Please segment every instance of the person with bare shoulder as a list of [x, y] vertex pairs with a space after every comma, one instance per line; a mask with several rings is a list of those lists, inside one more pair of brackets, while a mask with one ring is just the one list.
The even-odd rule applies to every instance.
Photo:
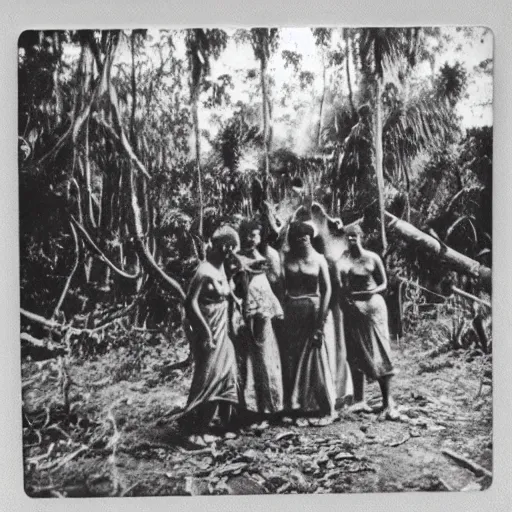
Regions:
[[331, 336], [326, 336], [325, 326], [328, 315], [331, 295], [331, 284], [327, 262], [323, 256], [314, 250], [310, 242], [315, 232], [311, 225], [303, 222], [291, 222], [288, 232], [289, 251], [285, 255], [283, 264], [285, 297], [284, 302], [284, 322], [282, 346], [283, 374], [285, 393], [285, 405], [293, 411], [317, 416], [318, 423], [327, 424], [334, 419], [336, 394], [328, 353], [329, 345], [335, 344]]
[[347, 227], [345, 232], [349, 247], [337, 263], [337, 271], [340, 281], [340, 304], [344, 311], [347, 357], [351, 368], [354, 387], [354, 405], [349, 409], [355, 412], [372, 412], [371, 408], [366, 404], [364, 394], [364, 380], [365, 376], [371, 381], [378, 380], [382, 395], [382, 416], [386, 419], [395, 420], [399, 417], [390, 394], [390, 381], [394, 373], [391, 354], [387, 306], [381, 293], [387, 288], [387, 279], [385, 269], [381, 259], [377, 254], [363, 248], [361, 240], [363, 233], [359, 225]]
[[201, 262], [191, 282], [185, 302], [185, 327], [194, 361], [194, 372], [186, 408], [173, 417], [180, 421], [182, 428], [191, 434], [203, 433], [215, 420], [222, 426], [227, 426], [232, 418], [234, 410], [238, 403], [237, 376], [237, 367], [234, 347], [229, 334], [229, 301], [232, 291], [224, 267], [227, 257], [239, 246], [238, 233], [229, 226], [223, 226], [213, 234], [211, 247], [207, 255], [206, 261]]
[[[245, 220], [240, 224], [239, 233], [242, 247], [236, 256], [240, 263], [240, 270], [234, 277], [235, 293], [242, 301], [245, 328], [241, 330], [236, 340], [239, 357], [240, 388], [243, 407], [248, 411], [256, 414], [263, 419], [272, 417], [282, 410], [283, 400], [281, 363], [278, 345], [272, 320], [283, 317], [283, 311], [269, 281], [270, 263], [258, 250], [261, 240], [262, 225], [255, 220]], [[265, 421], [260, 425], [268, 425]]]

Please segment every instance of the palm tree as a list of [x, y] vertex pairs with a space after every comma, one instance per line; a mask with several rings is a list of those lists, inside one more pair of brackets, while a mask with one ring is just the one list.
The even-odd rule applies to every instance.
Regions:
[[279, 36], [279, 29], [271, 28], [254, 28], [248, 33], [243, 31], [239, 33], [240, 39], [245, 40], [249, 39], [252, 46], [255, 57], [260, 63], [260, 78], [262, 98], [263, 139], [265, 165], [264, 168], [263, 185], [266, 195], [268, 193], [270, 170], [269, 156], [272, 136], [271, 123], [272, 113], [267, 74], [268, 64], [271, 54], [275, 50]]
[[384, 69], [405, 58], [410, 67], [414, 67], [420, 34], [419, 29], [414, 28], [400, 29], [372, 28], [361, 30], [360, 57], [362, 66], [363, 78], [369, 88], [373, 90], [373, 137], [375, 168], [378, 189], [382, 248], [386, 252], [387, 244], [385, 228], [384, 207], [383, 137], [383, 116], [382, 99], [384, 80]]

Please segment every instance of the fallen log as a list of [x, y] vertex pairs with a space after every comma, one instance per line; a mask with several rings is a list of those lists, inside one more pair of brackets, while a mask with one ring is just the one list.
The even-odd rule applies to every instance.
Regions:
[[486, 469], [474, 462], [448, 449], [443, 449], [442, 453], [454, 461], [460, 466], [465, 468], [473, 472], [477, 476], [486, 476], [492, 479], [492, 472]]
[[388, 221], [388, 228], [393, 230], [405, 240], [414, 244], [440, 257], [440, 260], [445, 262], [450, 265], [453, 269], [469, 275], [478, 279], [486, 291], [490, 291], [492, 286], [492, 274], [491, 269], [447, 246], [435, 238], [425, 233], [407, 222], [396, 217], [389, 212], [385, 212], [385, 216]]

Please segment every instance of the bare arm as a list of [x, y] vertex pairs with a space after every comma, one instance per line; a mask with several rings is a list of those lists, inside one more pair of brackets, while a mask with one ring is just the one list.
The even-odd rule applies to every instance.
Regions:
[[380, 293], [384, 291], [387, 287], [387, 278], [385, 269], [381, 259], [378, 255], [372, 253], [371, 258], [375, 265], [375, 267], [372, 273], [374, 279], [377, 286], [371, 290], [365, 291], [358, 291], [352, 292], [352, 297], [363, 297]]
[[373, 273], [377, 286], [372, 292], [374, 294], [380, 293], [386, 290], [387, 286], [387, 277], [384, 265], [381, 259], [378, 255], [374, 255], [375, 267], [374, 273]]
[[201, 312], [198, 299], [208, 276], [198, 273], [193, 279], [185, 301], [185, 307], [192, 313], [191, 317], [199, 322], [202, 326], [207, 335], [208, 343], [212, 345], [212, 334], [209, 326]]

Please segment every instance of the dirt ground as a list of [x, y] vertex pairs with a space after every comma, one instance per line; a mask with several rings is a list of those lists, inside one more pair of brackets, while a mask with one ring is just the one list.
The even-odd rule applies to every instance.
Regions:
[[[401, 415], [400, 422], [380, 421], [377, 414], [351, 414], [341, 409], [339, 421], [325, 427], [276, 424], [263, 429], [249, 427], [211, 437], [207, 446], [192, 446], [161, 418], [165, 413], [185, 403], [193, 367], [173, 368], [172, 363], [186, 359], [187, 349], [183, 341], [168, 342], [158, 335], [132, 334], [137, 340], [93, 357], [23, 363], [23, 376], [25, 488], [30, 497], [131, 496], [279, 493], [345, 493], [368, 492], [479, 490], [490, 486], [492, 465], [492, 357], [471, 348], [464, 350], [446, 350], [433, 325], [423, 325], [421, 330], [402, 339], [394, 348], [397, 375], [394, 381], [394, 393]], [[481, 466], [471, 471], [442, 452], [447, 449]], [[367, 387], [370, 405], [379, 405], [380, 399], [376, 383]]]

